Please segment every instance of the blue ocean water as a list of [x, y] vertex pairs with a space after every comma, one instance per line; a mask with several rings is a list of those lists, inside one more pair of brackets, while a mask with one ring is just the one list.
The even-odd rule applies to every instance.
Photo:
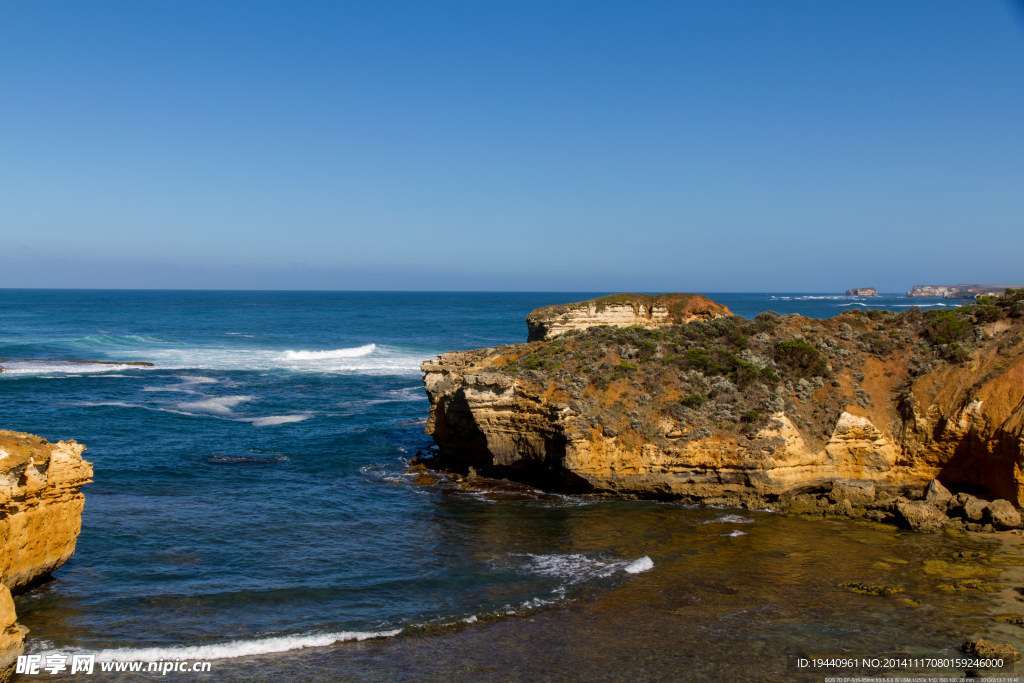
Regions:
[[[150, 652], [165, 656], [211, 658], [270, 652], [536, 611], [626, 583], [649, 565], [650, 538], [608, 530], [609, 519], [660, 513], [653, 503], [536, 496], [509, 504], [483, 494], [418, 485], [405, 471], [408, 458], [431, 445], [422, 428], [428, 411], [418, 364], [445, 351], [524, 341], [526, 314], [538, 306], [584, 299], [598, 293], [216, 292], [0, 290], [0, 360], [0, 383], [1, 427], [85, 443], [94, 468], [76, 554], [51, 583], [18, 599], [20, 619], [32, 629], [30, 650]], [[767, 309], [824, 318], [855, 307], [951, 307], [958, 302], [889, 296], [862, 298], [830, 295], [708, 293], [747, 318]], [[20, 359], [66, 359], [153, 363], [153, 367], [94, 365]]]

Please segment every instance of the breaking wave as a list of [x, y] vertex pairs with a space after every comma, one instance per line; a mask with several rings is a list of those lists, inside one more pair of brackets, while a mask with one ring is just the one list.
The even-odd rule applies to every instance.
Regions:
[[371, 343], [359, 347], [345, 348], [333, 350], [315, 351], [296, 351], [288, 350], [282, 355], [285, 360], [311, 361], [361, 357], [372, 353], [377, 349], [376, 344]]
[[[120, 648], [106, 649], [90, 652], [95, 655], [97, 661], [124, 661], [211, 660], [226, 659], [283, 652], [313, 647], [324, 647], [340, 642], [365, 640], [392, 637], [400, 633], [401, 629], [381, 631], [348, 631], [319, 634], [284, 636], [245, 640], [236, 640], [223, 643], [191, 646], [154, 647], [148, 648]], [[55, 652], [43, 652], [44, 657]]]

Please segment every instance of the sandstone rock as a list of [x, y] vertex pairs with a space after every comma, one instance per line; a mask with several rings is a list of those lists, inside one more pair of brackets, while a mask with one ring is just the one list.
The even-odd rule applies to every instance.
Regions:
[[1001, 659], [1005, 663], [1009, 663], [1014, 662], [1020, 659], [1020, 651], [1011, 645], [1003, 643], [997, 643], [984, 639], [977, 639], [964, 642], [962, 646], [963, 651], [970, 656], [982, 659]]
[[695, 320], [709, 320], [730, 315], [729, 309], [699, 294], [674, 293], [653, 296], [638, 294], [618, 294], [582, 302], [539, 308], [530, 313], [527, 319], [529, 341], [550, 339], [568, 331], [603, 325], [619, 327], [639, 326], [644, 327], [662, 327]]
[[936, 479], [931, 479], [925, 492], [925, 501], [938, 506], [945, 506], [953, 497], [952, 493]]
[[942, 529], [946, 524], [948, 520], [947, 516], [933, 505], [924, 501], [917, 501], [901, 500], [896, 503], [897, 516], [900, 523], [908, 528], [918, 531], [937, 531]]
[[[685, 330], [636, 333], [584, 331], [590, 325], [674, 327], [670, 305], [660, 308], [655, 298], [620, 294], [600, 300], [534, 311], [530, 339], [545, 340], [570, 329], [583, 330], [558, 340], [445, 354], [421, 365], [431, 406], [426, 428], [439, 448], [439, 464], [460, 472], [473, 465], [485, 476], [516, 478], [541, 486], [554, 482], [585, 490], [683, 498], [696, 502], [736, 497], [772, 500], [832, 490], [832, 508], [820, 505], [820, 513], [839, 512], [842, 500], [896, 516], [916, 528], [938, 526], [939, 510], [882, 504], [894, 490], [912, 492], [911, 498], [926, 499], [925, 488], [939, 473], [946, 485], [980, 491], [1024, 505], [1024, 468], [1013, 466], [1024, 458], [1024, 354], [1006, 351], [995, 338], [970, 341], [974, 362], [963, 363], [937, 359], [917, 316], [846, 314], [826, 321], [771, 314], [742, 324], [711, 307]], [[947, 508], [973, 525], [982, 522], [985, 502], [967, 495], [949, 501]], [[782, 345], [796, 343], [807, 366], [793, 365], [778, 354]], [[1024, 318], [1007, 318], [1002, 336], [1024, 334]], [[834, 483], [842, 481], [865, 482], [863, 504], [857, 492]], [[947, 494], [936, 481], [928, 499], [940, 504]], [[733, 363], [733, 375], [721, 372], [720, 363]], [[867, 494], [868, 483], [876, 488], [873, 502]], [[811, 512], [805, 500], [792, 503]]]
[[8, 588], [0, 583], [0, 683], [4, 683], [10, 678], [18, 656], [22, 654], [24, 649], [24, 638], [29, 630], [16, 622], [15, 607]]
[[982, 500], [976, 497], [968, 495], [963, 505], [963, 514], [966, 519], [972, 522], [980, 522], [988, 505], [987, 501]]
[[850, 480], [839, 480], [833, 483], [830, 499], [834, 502], [839, 503], [847, 499], [852, 505], [859, 506], [867, 505], [875, 501], [875, 487], [874, 482], [870, 481]]
[[0, 431], [0, 682], [5, 681], [16, 658], [22, 651], [26, 629], [17, 623], [10, 591], [23, 588], [44, 577], [64, 563], [73, 553], [81, 525], [81, 514], [84, 502], [80, 489], [92, 475], [91, 465], [80, 457], [84, 447], [72, 441], [53, 444], [41, 438], [18, 432]]
[[986, 509], [986, 517], [991, 524], [997, 529], [1005, 530], [1008, 529], [1020, 528], [1022, 520], [1020, 512], [1008, 501], [1000, 499], [989, 503]]

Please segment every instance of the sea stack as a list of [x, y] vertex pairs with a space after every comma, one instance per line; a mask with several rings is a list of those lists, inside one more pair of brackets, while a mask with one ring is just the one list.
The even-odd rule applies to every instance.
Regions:
[[675, 325], [696, 320], [708, 320], [731, 315], [729, 309], [700, 294], [678, 293], [651, 295], [629, 293], [611, 295], [580, 302], [543, 307], [535, 310], [527, 316], [528, 342], [549, 339], [569, 331], [604, 325], [615, 327], [637, 326], [647, 328], [654, 328]]
[[859, 288], [846, 289], [846, 296], [879, 296], [876, 287], [863, 287]]

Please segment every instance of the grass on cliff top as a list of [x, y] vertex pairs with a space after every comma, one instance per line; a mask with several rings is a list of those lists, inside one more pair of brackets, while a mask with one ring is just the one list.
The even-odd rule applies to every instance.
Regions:
[[750, 320], [734, 316], [652, 329], [595, 327], [518, 347], [523, 352], [498, 370], [520, 378], [586, 418], [591, 428], [615, 432], [627, 432], [652, 441], [664, 441], [665, 430], [658, 424], [679, 424], [684, 438], [700, 438], [722, 430], [752, 440], [775, 412], [785, 411], [812, 439], [829, 435], [846, 405], [870, 406], [870, 394], [860, 385], [865, 360], [872, 356], [913, 377], [945, 363], [965, 363], [985, 338], [983, 325], [1000, 319], [1024, 317], [1024, 290], [1009, 290], [1005, 298], [988, 297], [958, 309], [924, 312], [915, 307], [903, 312], [853, 310], [825, 321], [765, 312]]

